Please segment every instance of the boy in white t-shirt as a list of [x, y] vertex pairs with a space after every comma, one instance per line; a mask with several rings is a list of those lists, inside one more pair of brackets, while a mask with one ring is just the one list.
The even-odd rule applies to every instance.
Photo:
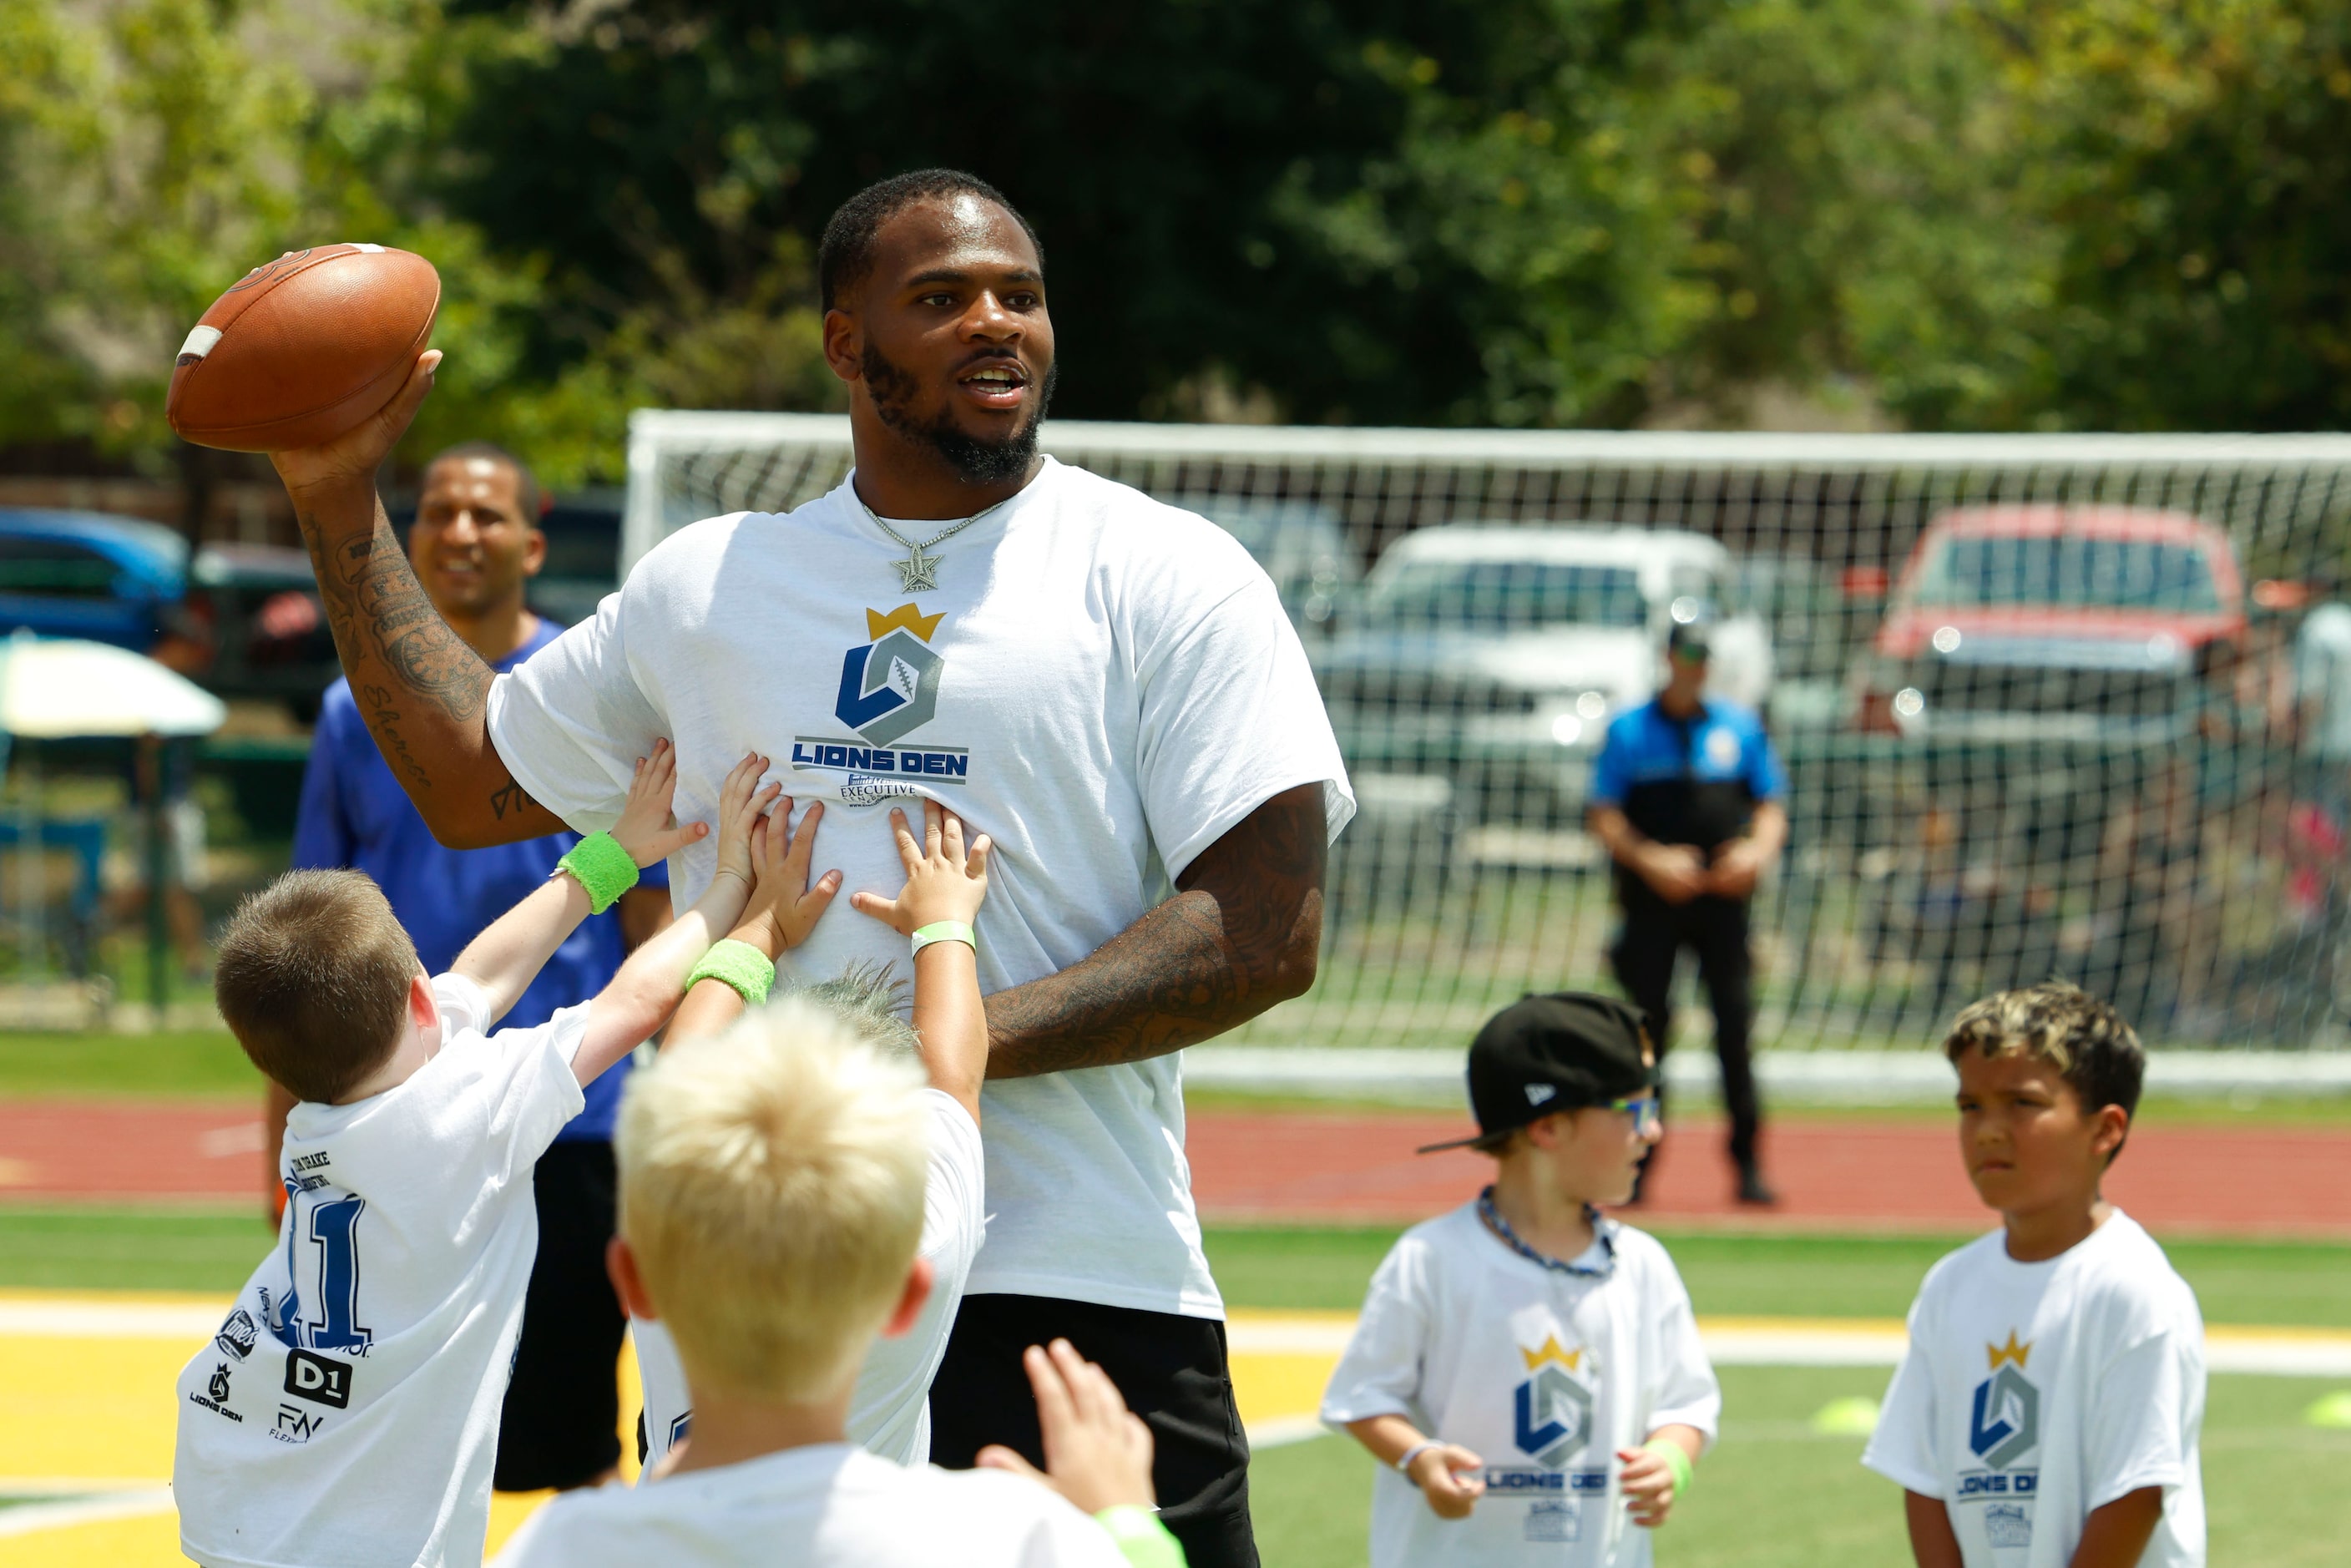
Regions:
[[1909, 1343], [1862, 1463], [1902, 1485], [1912, 1551], [1920, 1568], [2189, 1568], [2206, 1562], [2199, 1442], [2206, 1391], [2201, 1321], [2195, 1297], [2154, 1239], [2100, 1196], [2101, 1176], [2123, 1146], [2140, 1092], [2145, 1059], [2134, 1032], [2109, 1005], [2060, 981], [1987, 997], [1960, 1013], [1943, 1046], [1959, 1074], [1960, 1152], [1971, 1181], [2005, 1227], [1940, 1260], [1928, 1274], [1909, 1315]]
[[[931, 1087], [921, 1096], [929, 1120], [925, 1214], [919, 1255], [930, 1268], [933, 1284], [923, 1311], [909, 1332], [879, 1339], [862, 1366], [846, 1421], [850, 1439], [883, 1458], [916, 1465], [929, 1458], [929, 1387], [940, 1364], [985, 1227], [979, 1090], [986, 1072], [988, 1041], [977, 974], [974, 921], [986, 894], [989, 840], [983, 833], [966, 847], [962, 821], [926, 800], [919, 843], [902, 810], [890, 812], [891, 830], [908, 881], [895, 900], [859, 892], [852, 904], [913, 940], [914, 988], [912, 1026], [896, 1012], [897, 988], [886, 967], [852, 968], [835, 979], [787, 993], [831, 1013], [869, 1045], [921, 1060]], [[754, 833], [759, 888], [722, 951], [739, 942], [754, 984], [716, 976], [695, 985], [665, 1034], [665, 1049], [722, 1031], [765, 992], [757, 980], [772, 976], [776, 956], [806, 939], [840, 884], [835, 872], [810, 887], [810, 873], [820, 801], [792, 831], [786, 809], [778, 809]], [[690, 1430], [691, 1407], [684, 1370], [666, 1327], [657, 1321], [631, 1320], [643, 1393], [644, 1472], [651, 1477]]]
[[1181, 1568], [1181, 1552], [1151, 1514], [1151, 1437], [1102, 1373], [1061, 1342], [1028, 1354], [1046, 1440], [1050, 1476], [1029, 1471], [1018, 1456], [990, 1451], [973, 1472], [895, 1465], [849, 1442], [846, 1424], [859, 1368], [878, 1335], [904, 1334], [918, 1322], [933, 1281], [920, 1253], [932, 1117], [919, 1070], [902, 1057], [875, 1049], [834, 1011], [794, 997], [764, 1008], [720, 1036], [674, 1043], [628, 1086], [617, 1129], [621, 1231], [610, 1249], [613, 1281], [634, 1318], [667, 1322], [690, 1387], [695, 1427], [667, 1471], [635, 1489], [568, 1493], [535, 1514], [497, 1561], [507, 1568], [643, 1568], [653, 1563], [716, 1568], [791, 1563], [797, 1568]]
[[1644, 1155], [1660, 1137], [1654, 1053], [1637, 1009], [1602, 996], [1568, 993], [1526, 998], [1486, 1023], [1470, 1048], [1468, 1083], [1480, 1134], [1459, 1142], [1497, 1158], [1497, 1181], [1470, 1204], [1406, 1232], [1374, 1275], [1358, 1327], [1324, 1394], [1322, 1420], [1349, 1431], [1387, 1468], [1374, 1479], [1372, 1568], [1436, 1563], [1635, 1568], [1651, 1562], [1650, 1534], [1690, 1486], [1693, 1464], [1715, 1435], [1719, 1390], [1699, 1343], [1687, 1295], [1666, 1251], [1652, 1237], [1599, 1215], [1596, 1206], [1626, 1201]]
[[734, 925], [751, 889], [750, 826], [777, 791], [757, 785], [766, 759], [747, 758], [719, 792], [717, 850], [723, 870], [696, 904], [634, 953], [600, 995], [534, 1029], [487, 1032], [580, 923], [633, 884], [638, 869], [708, 833], [704, 823], [670, 827], [674, 754], [660, 745], [637, 771], [621, 819], [567, 854], [558, 873], [471, 943], [446, 975], [427, 977], [381, 894], [361, 873], [294, 872], [244, 904], [224, 936], [215, 988], [222, 1014], [256, 1066], [301, 1098], [288, 1120], [279, 1166], [288, 1197], [278, 1247], [250, 1279], [216, 1337], [180, 1375], [174, 1482], [184, 1552], [210, 1568], [353, 1568], [481, 1562], [499, 1415], [537, 1244], [533, 1165], [582, 1102], [581, 1089], [668, 1019], [716, 934]]

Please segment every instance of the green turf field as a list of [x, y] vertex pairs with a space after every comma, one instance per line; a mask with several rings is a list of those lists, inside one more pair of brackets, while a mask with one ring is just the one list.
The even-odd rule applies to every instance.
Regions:
[[175, 1032], [141, 1035], [95, 1033], [41, 1033], [0, 1031], [0, 1099], [68, 1098], [236, 1099], [257, 1103], [265, 1082], [226, 1032]]

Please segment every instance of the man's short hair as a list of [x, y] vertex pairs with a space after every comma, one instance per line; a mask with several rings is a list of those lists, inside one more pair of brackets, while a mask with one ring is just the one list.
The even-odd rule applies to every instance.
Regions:
[[922, 1073], [912, 1061], [872, 1047], [832, 1008], [790, 997], [745, 1017], [720, 1037], [673, 1045], [652, 1068], [631, 1076], [614, 1136], [620, 1175], [619, 1230], [635, 1255], [645, 1291], [672, 1333], [691, 1385], [754, 1400], [801, 1403], [831, 1396], [850, 1382], [901, 1295], [922, 1237], [927, 1154]]
[[1045, 251], [1032, 225], [998, 189], [976, 176], [952, 169], [934, 168], [904, 172], [873, 183], [849, 198], [829, 219], [819, 243], [817, 264], [821, 309], [831, 310], [841, 298], [853, 292], [872, 272], [879, 229], [902, 210], [920, 203], [969, 194], [998, 205], [1019, 224], [1037, 252], [1041, 269]]
[[528, 465], [513, 452], [491, 441], [475, 439], [462, 442], [441, 450], [427, 460], [420, 473], [428, 473], [434, 466], [445, 460], [488, 459], [508, 467], [517, 476], [517, 497], [523, 512], [523, 520], [531, 527], [538, 528], [546, 505], [539, 485]]
[[218, 1010], [259, 1071], [305, 1102], [332, 1103], [377, 1070], [396, 1047], [402, 1030], [411, 983], [422, 969], [413, 944], [375, 883], [364, 873], [348, 870], [291, 871], [242, 903], [228, 924], [220, 945], [214, 985]]
[[2144, 1085], [2145, 1054], [2136, 1032], [2111, 1005], [2069, 983], [2053, 979], [2038, 985], [2001, 991], [1971, 1004], [1958, 1015], [1944, 1042], [1944, 1053], [1955, 1065], [1971, 1050], [1989, 1059], [2011, 1054], [2027, 1054], [2049, 1063], [2074, 1091], [2085, 1113], [2116, 1104], [2133, 1116]]

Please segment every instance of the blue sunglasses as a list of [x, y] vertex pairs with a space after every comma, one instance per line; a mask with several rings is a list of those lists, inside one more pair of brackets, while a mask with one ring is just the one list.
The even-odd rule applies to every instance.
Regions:
[[1635, 1119], [1634, 1130], [1636, 1135], [1642, 1135], [1662, 1124], [1662, 1101], [1653, 1092], [1640, 1096], [1618, 1099], [1606, 1103], [1605, 1109], [1630, 1113]]

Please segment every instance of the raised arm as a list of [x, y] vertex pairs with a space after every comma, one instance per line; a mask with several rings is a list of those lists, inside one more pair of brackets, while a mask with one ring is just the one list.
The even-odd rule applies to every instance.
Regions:
[[450, 628], [426, 597], [392, 529], [375, 487], [375, 475], [428, 395], [441, 353], [426, 351], [392, 403], [353, 430], [321, 446], [271, 454], [309, 552], [336, 646], [360, 713], [376, 744], [436, 838], [451, 847], [471, 849], [561, 831], [565, 824], [524, 794], [489, 739], [486, 699], [494, 674], [488, 664]]
[[[829, 870], [810, 886], [810, 871], [823, 805], [812, 802], [795, 832], [790, 822], [791, 799], [783, 797], [751, 828], [750, 849], [755, 879], [751, 897], [726, 938], [753, 946], [773, 963], [784, 951], [803, 942], [841, 886], [841, 873]], [[664, 1048], [720, 1033], [745, 1011], [744, 997], [724, 980], [705, 978], [696, 982], [679, 1007], [664, 1037]]]
[[[914, 984], [912, 1020], [932, 1086], [957, 1101], [977, 1122], [980, 1117], [979, 1090], [988, 1069], [990, 1048], [987, 1018], [977, 973], [976, 945], [961, 939], [929, 940], [914, 955]], [[852, 895], [853, 906], [908, 937], [946, 924], [969, 928], [984, 900], [990, 840], [983, 833], [966, 847], [961, 820], [925, 799], [924, 836], [918, 844], [903, 810], [891, 810], [892, 828], [908, 880], [895, 899], [861, 891]]]
[[1145, 1060], [1212, 1038], [1308, 989], [1316, 975], [1328, 841], [1321, 783], [1286, 790], [1268, 800], [1199, 854], [1178, 879], [1178, 890], [1078, 965], [987, 998], [990, 1078], [1009, 1078]]
[[[492, 1019], [502, 1017], [528, 989], [548, 960], [591, 911], [588, 893], [573, 876], [559, 873], [547, 881], [472, 940], [454, 962], [452, 971], [475, 982], [488, 997]], [[701, 822], [676, 828], [670, 814], [675, 779], [675, 752], [665, 740], [656, 742], [653, 757], [638, 759], [627, 802], [611, 834], [641, 870], [704, 836], [709, 830]]]

